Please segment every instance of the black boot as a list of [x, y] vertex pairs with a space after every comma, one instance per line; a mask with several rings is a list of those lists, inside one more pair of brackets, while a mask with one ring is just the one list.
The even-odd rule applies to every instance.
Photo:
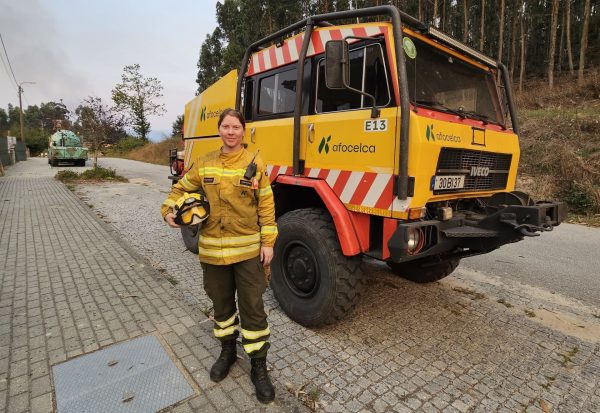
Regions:
[[263, 403], [268, 403], [273, 401], [275, 397], [275, 390], [269, 378], [266, 365], [266, 357], [261, 358], [251, 358], [251, 378], [256, 390], [256, 395], [258, 400]]
[[216, 361], [213, 365], [210, 372], [210, 379], [215, 382], [218, 382], [224, 379], [228, 374], [231, 366], [237, 359], [237, 355], [236, 340], [222, 341], [222, 349], [220, 355]]

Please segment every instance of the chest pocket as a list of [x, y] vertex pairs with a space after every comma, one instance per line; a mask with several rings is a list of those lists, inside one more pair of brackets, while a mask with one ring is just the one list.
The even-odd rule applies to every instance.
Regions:
[[236, 201], [236, 206], [240, 208], [239, 211], [241, 216], [252, 215], [256, 214], [256, 210], [257, 202], [255, 196], [255, 191], [252, 187], [252, 180], [247, 180], [242, 177], [236, 177], [232, 180], [233, 188], [233, 197]]
[[202, 178], [202, 185], [209, 202], [209, 203], [213, 204], [215, 202], [219, 199], [220, 192], [220, 188], [221, 176], [215, 175], [207, 175]]

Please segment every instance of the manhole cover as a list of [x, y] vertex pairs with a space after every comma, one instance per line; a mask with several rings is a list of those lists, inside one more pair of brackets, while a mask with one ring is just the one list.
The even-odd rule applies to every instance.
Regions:
[[193, 395], [194, 391], [154, 335], [142, 337], [106, 348], [52, 367], [58, 413], [76, 412], [154, 412], [165, 408]]

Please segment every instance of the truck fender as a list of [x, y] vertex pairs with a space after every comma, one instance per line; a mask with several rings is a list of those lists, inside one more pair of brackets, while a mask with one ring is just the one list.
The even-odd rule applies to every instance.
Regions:
[[285, 175], [279, 175], [275, 182], [286, 185], [310, 187], [314, 189], [325, 205], [329, 212], [333, 220], [343, 254], [347, 256], [353, 256], [361, 253], [361, 249], [358, 237], [350, 216], [349, 212], [330, 186], [324, 180]]

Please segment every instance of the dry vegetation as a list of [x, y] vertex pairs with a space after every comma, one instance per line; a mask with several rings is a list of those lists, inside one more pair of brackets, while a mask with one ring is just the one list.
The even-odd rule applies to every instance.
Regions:
[[517, 96], [521, 133], [521, 160], [518, 187], [530, 193], [537, 199], [558, 199], [568, 203], [574, 221], [580, 221], [584, 216], [588, 223], [600, 223], [600, 71], [590, 71], [583, 85], [578, 86], [573, 78], [566, 74], [558, 78], [554, 89], [548, 89], [546, 81], [542, 80], [531, 81], [526, 86], [524, 93]]
[[111, 153], [107, 156], [114, 156], [156, 164], [165, 165], [169, 165], [169, 149], [176, 148], [183, 148], [182, 140], [179, 136], [174, 138], [168, 138], [162, 141], [155, 143], [151, 142], [127, 152], [119, 153]]

